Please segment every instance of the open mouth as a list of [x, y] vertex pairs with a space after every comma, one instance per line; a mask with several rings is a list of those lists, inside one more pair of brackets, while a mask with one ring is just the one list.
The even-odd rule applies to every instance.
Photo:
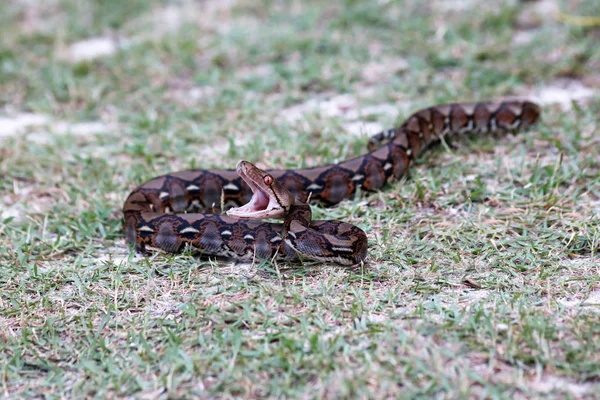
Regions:
[[239, 162], [237, 168], [237, 172], [240, 176], [249, 186], [253, 193], [252, 197], [248, 203], [240, 207], [234, 208], [227, 211], [227, 215], [242, 218], [277, 218], [281, 217], [284, 210], [278, 203], [276, 199], [270, 192], [270, 188], [264, 187], [262, 180], [259, 182], [255, 181], [260, 177], [251, 176], [247, 170], [244, 162]]

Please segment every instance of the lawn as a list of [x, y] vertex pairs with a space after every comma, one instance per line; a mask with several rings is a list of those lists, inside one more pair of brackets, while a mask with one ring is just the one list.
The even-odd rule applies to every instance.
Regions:
[[[600, 26], [594, 21], [563, 17], [600, 15], [597, 1], [358, 1], [153, 1], [9, 0], [0, 4], [0, 395], [9, 398], [131, 398], [385, 398], [591, 398], [600, 391]], [[495, 100], [514, 97], [538, 101], [543, 111], [541, 122], [524, 134], [466, 138], [427, 151], [404, 178], [378, 193], [362, 194], [333, 208], [312, 207], [315, 218], [345, 220], [368, 232], [370, 253], [363, 268], [345, 268], [333, 265], [240, 264], [202, 259], [191, 254], [142, 256], [130, 253], [124, 242], [121, 207], [130, 190], [154, 176], [186, 168], [232, 168], [242, 158], [266, 168], [295, 168], [336, 162], [365, 152], [369, 135], [394, 126], [420, 108], [445, 102]]]

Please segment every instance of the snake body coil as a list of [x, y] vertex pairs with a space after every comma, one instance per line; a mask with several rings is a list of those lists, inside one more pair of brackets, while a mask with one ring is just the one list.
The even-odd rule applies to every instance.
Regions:
[[[337, 164], [305, 169], [263, 171], [247, 162], [240, 162], [237, 170], [187, 170], [160, 176], [141, 185], [128, 196], [123, 208], [127, 241], [142, 252], [147, 248], [156, 248], [169, 252], [178, 252], [188, 244], [207, 256], [220, 256], [246, 261], [269, 258], [291, 261], [306, 259], [343, 264], [356, 264], [364, 260], [367, 253], [367, 241], [365, 233], [357, 227], [347, 223], [331, 221], [311, 221], [310, 206], [304, 203], [309, 198], [326, 206], [332, 206], [352, 196], [359, 187], [363, 191], [375, 191], [387, 183], [402, 176], [423, 150], [446, 135], [463, 133], [514, 132], [527, 128], [539, 120], [540, 110], [536, 104], [526, 101], [509, 101], [498, 103], [449, 104], [429, 107], [414, 113], [398, 128], [379, 133], [370, 140], [368, 153]], [[267, 223], [246, 218], [283, 218], [283, 224]], [[231, 216], [219, 215], [221, 204], [226, 208], [235, 207], [228, 212]]]

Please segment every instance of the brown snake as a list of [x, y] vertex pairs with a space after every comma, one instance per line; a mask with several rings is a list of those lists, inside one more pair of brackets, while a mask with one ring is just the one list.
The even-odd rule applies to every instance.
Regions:
[[[311, 211], [306, 199], [331, 206], [351, 197], [359, 187], [361, 191], [375, 191], [388, 182], [401, 177], [423, 150], [446, 135], [463, 133], [512, 132], [527, 128], [539, 120], [541, 110], [536, 104], [526, 101], [509, 101], [498, 103], [449, 104], [433, 106], [414, 113], [398, 128], [382, 132], [372, 137], [369, 143], [370, 152], [337, 164], [305, 169], [263, 171], [245, 161], [239, 162], [237, 170], [194, 170], [181, 171], [155, 178], [136, 188], [128, 197], [124, 205], [125, 232], [127, 241], [141, 251], [152, 247], [168, 252], [177, 252], [189, 245], [204, 255], [224, 257], [247, 261], [266, 258], [293, 261], [304, 259], [351, 265], [363, 262], [367, 254], [367, 239], [365, 233], [354, 225], [333, 221], [311, 221]], [[278, 224], [258, 221], [248, 218], [282, 218], [285, 222]], [[229, 208], [229, 216], [219, 215], [222, 207]]]

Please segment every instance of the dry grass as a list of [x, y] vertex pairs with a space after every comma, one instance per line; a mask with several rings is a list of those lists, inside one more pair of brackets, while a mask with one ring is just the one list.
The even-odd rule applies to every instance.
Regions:
[[[378, 2], [270, 2], [88, 2], [57, 0], [39, 4], [15, 0], [0, 5], [0, 256], [0, 390], [4, 397], [137, 397], [143, 398], [220, 397], [381, 398], [385, 397], [496, 398], [592, 398], [600, 387], [600, 169], [598, 129], [600, 102], [598, 29], [564, 25], [553, 18], [556, 8], [575, 14], [594, 12], [594, 2], [459, 2]], [[296, 167], [339, 161], [364, 151], [367, 135], [398, 122], [420, 107], [443, 102], [521, 96], [539, 101], [544, 108], [543, 123], [524, 135], [459, 141], [458, 151], [441, 146], [426, 154], [406, 178], [382, 192], [347, 201], [332, 209], [314, 209], [315, 217], [347, 220], [369, 231], [369, 265], [358, 271], [324, 265], [242, 265], [201, 260], [186, 254], [145, 258], [128, 253], [123, 242], [120, 207], [130, 189], [153, 176], [181, 168], [232, 167], [239, 158], [249, 159], [263, 166]]]

